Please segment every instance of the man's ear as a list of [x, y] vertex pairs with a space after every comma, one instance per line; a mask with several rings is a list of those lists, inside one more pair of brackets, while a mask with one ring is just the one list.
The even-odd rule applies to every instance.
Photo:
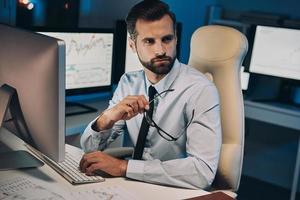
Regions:
[[136, 49], [135, 41], [133, 41], [129, 36], [128, 42], [129, 40], [129, 46], [135, 54], [137, 52]]

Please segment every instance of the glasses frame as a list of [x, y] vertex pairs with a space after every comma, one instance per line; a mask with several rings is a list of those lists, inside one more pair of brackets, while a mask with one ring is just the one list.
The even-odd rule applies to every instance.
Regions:
[[[160, 136], [164, 139], [168, 141], [177, 141], [182, 135], [186, 130], [192, 122], [194, 117], [194, 112], [195, 112], [194, 108], [192, 112], [192, 116], [191, 118], [185, 127], [177, 134], [175, 134], [179, 136], [178, 137], [174, 137], [170, 134], [165, 131], [157, 125], [157, 124], [152, 118], [148, 116], [148, 112], [146, 109], [145, 112], [143, 113], [144, 115], [144, 117], [149, 125], [152, 127], [156, 128], [157, 131]], [[174, 89], [169, 89], [157, 94], [149, 103], [149, 105], [154, 102], [154, 100], [161, 96], [164, 93], [174, 91]], [[162, 135], [165, 134], [166, 136]]]

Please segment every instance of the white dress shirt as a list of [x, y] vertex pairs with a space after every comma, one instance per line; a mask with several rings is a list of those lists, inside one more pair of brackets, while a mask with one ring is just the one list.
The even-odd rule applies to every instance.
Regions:
[[[165, 93], [160, 97], [156, 98], [153, 115], [153, 119], [159, 127], [175, 137], [181, 136], [175, 141], [168, 141], [162, 138], [157, 132], [156, 128], [150, 126], [143, 154], [143, 160], [129, 160], [126, 175], [126, 177], [147, 182], [195, 189], [199, 188], [204, 189], [210, 186], [215, 176], [218, 164], [221, 145], [221, 132], [219, 100], [218, 93], [214, 84], [205, 77], [202, 73], [191, 67], [180, 63], [176, 60], [172, 69], [165, 77], [153, 86], [159, 93], [168, 89], [174, 89], [174, 91]], [[94, 131], [91, 127], [94, 121], [90, 123], [84, 132], [81, 138], [81, 144], [85, 152], [86, 151], [102, 150], [119, 136], [125, 133], [129, 134], [133, 144], [136, 144], [140, 127], [142, 122], [143, 114], [139, 114], [131, 119], [126, 121], [120, 120], [109, 130], [105, 130], [98, 132]], [[120, 81], [112, 99], [109, 104], [109, 108], [113, 107], [124, 98], [129, 95], [144, 95], [148, 97], [147, 90], [151, 84], [145, 75], [144, 70], [130, 72], [123, 75]], [[191, 123], [182, 135], [175, 135], [182, 131], [192, 117], [193, 110], [195, 111], [194, 117]]]

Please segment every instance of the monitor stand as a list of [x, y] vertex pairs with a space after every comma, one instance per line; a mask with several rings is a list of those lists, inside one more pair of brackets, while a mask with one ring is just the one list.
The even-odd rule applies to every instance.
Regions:
[[65, 115], [68, 116], [84, 114], [93, 112], [97, 112], [98, 111], [97, 109], [90, 106], [85, 105], [77, 102], [66, 102], [66, 104]]
[[[13, 133], [23, 140], [26, 139], [34, 144], [32, 138], [31, 138], [23, 116], [20, 105], [18, 97], [17, 92], [14, 88], [5, 84], [0, 87], [0, 127], [9, 127], [15, 130]], [[43, 162], [42, 162], [26, 151], [10, 151], [6, 152], [0, 153], [0, 170], [16, 169], [32, 167], [39, 167], [43, 165]]]

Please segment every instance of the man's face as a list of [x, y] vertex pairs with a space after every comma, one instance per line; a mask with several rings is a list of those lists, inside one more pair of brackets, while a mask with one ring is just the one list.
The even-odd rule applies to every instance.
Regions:
[[173, 22], [169, 15], [166, 15], [159, 20], [154, 21], [150, 21], [138, 20], [136, 24], [137, 37], [135, 41], [130, 40], [130, 46], [132, 47], [133, 51], [137, 52], [139, 59], [143, 66], [152, 72], [158, 75], [162, 75], [166, 74], [171, 70], [176, 57], [176, 47], [177, 39], [173, 27]]

